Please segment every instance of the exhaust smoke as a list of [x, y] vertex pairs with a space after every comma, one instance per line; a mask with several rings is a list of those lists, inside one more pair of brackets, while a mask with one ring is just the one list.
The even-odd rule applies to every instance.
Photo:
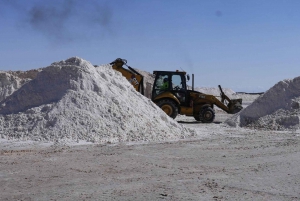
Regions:
[[[12, 1], [4, 0], [0, 2], [0, 13], [4, 18], [11, 13], [17, 13], [15, 17], [17, 20], [16, 24], [22, 24], [21, 28], [30, 28], [35, 31], [40, 33], [52, 42], [69, 42], [75, 40], [84, 40], [86, 41], [96, 37], [99, 38], [99, 35], [103, 37], [108, 33], [111, 35], [112, 30], [112, 25], [113, 11], [107, 1], [107, 3], [94, 0], [85, 1], [75, 0], [68, 0], [36, 1], [31, 1], [32, 4], [20, 1]], [[6, 12], [6, 9], [12, 9], [16, 12]]]
[[31, 26], [31, 27], [49, 37], [54, 39], [65, 40], [71, 39], [70, 33], [68, 33], [68, 29], [66, 23], [68, 19], [72, 17], [72, 12], [74, 4], [71, 0], [66, 0], [68, 1], [63, 1], [63, 3], [61, 7], [56, 5], [56, 6], [37, 5], [31, 8], [29, 12], [28, 13], [29, 20], [28, 21]]

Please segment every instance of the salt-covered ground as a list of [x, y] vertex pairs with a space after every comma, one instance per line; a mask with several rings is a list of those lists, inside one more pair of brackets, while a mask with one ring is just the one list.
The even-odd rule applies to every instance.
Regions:
[[209, 124], [196, 123], [192, 118], [180, 116], [178, 120], [181, 125], [197, 130], [201, 134], [196, 138], [192, 138], [169, 141], [142, 143], [122, 143], [101, 145], [93, 143], [87, 144], [57, 146], [52, 143], [25, 142], [19, 143], [6, 141], [1, 143], [0, 162], [0, 200], [198, 200], [270, 200], [281, 201], [300, 200], [300, 175], [299, 171], [300, 161], [300, 134], [296, 132], [262, 131], [228, 127], [220, 123], [229, 116], [223, 113], [218, 115], [215, 123]]
[[[10, 113], [1, 117], [0, 164], [0, 200], [215, 200], [300, 200], [300, 175], [299, 171], [300, 161], [300, 134], [298, 129], [290, 129], [280, 131], [270, 128], [263, 130], [245, 128], [238, 126], [232, 127], [224, 123], [229, 118], [236, 117], [217, 109], [215, 122], [210, 124], [197, 123], [192, 117], [178, 116], [174, 121], [166, 117], [143, 97], [134, 92], [119, 74], [109, 70], [109, 65], [101, 68], [92, 68], [89, 63], [76, 57], [70, 60], [56, 62], [47, 68], [39, 83], [40, 88], [34, 88], [35, 84], [24, 86], [29, 80], [23, 83], [16, 76], [11, 79], [15, 84], [5, 81], [4, 99], [11, 100], [1, 107], [2, 113]], [[19, 100], [27, 100], [20, 92], [12, 96], [10, 92], [22, 89], [33, 96], [41, 89], [46, 90], [45, 86], [41, 85], [48, 75], [52, 82], [66, 87], [63, 94], [61, 88], [55, 88], [60, 92], [53, 101], [51, 97], [38, 99], [37, 103], [29, 102], [16, 108], [11, 106]], [[93, 132], [85, 130], [88, 126], [87, 122], [97, 123], [105, 121], [115, 133], [111, 135], [100, 133], [106, 128], [100, 126]], [[274, 93], [265, 94], [265, 98], [247, 95], [247, 108], [260, 109], [260, 105], [252, 106], [252, 101], [265, 100]], [[50, 119], [55, 117], [58, 119], [47, 128]], [[117, 123], [123, 123], [125, 130], [118, 129]], [[123, 107], [129, 112], [128, 116], [116, 112], [124, 112]], [[54, 135], [54, 130], [58, 133], [60, 127], [65, 129], [58, 135]], [[98, 133], [106, 140], [102, 141], [94, 135]], [[62, 77], [56, 77], [58, 72], [65, 72]], [[37, 104], [32, 108], [27, 110], [28, 104]], [[124, 96], [139, 98], [138, 100], [124, 98]], [[146, 127], [150, 121], [152, 132]], [[103, 94], [107, 95], [110, 101], [103, 98]], [[102, 116], [110, 118], [107, 122]], [[148, 113], [147, 117], [141, 113]], [[113, 105], [116, 100], [119, 104]], [[128, 118], [126, 122], [122, 117]], [[6, 75], [4, 80], [9, 80]], [[61, 83], [55, 82], [61, 79]]]

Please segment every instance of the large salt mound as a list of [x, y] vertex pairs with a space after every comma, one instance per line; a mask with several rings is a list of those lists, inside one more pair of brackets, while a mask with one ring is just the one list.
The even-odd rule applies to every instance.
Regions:
[[42, 71], [42, 69], [34, 69], [36, 70], [22, 71], [10, 71], [6, 72], [4, 71], [0, 71], [0, 102], [17, 90], [23, 85], [30, 80], [35, 78], [38, 72]]
[[259, 97], [250, 105], [239, 113], [234, 116], [226, 121], [226, 123], [232, 126], [250, 127], [257, 128], [271, 129], [275, 130], [294, 129], [299, 129], [300, 103], [300, 77], [297, 77], [293, 79], [287, 79], [279, 82]]
[[65, 61], [57, 62], [52, 64], [39, 73], [36, 78], [25, 84], [19, 89], [0, 103], [0, 131], [2, 138], [11, 139], [52, 141], [69, 142], [82, 140], [99, 143], [112, 142], [147, 141], [152, 141], [173, 140], [183, 138], [194, 135], [194, 130], [187, 129], [169, 117], [149, 99], [138, 93], [120, 73], [113, 70], [110, 65], [104, 65], [96, 68], [88, 62], [77, 57], [73, 57]]
[[[195, 90], [205, 94], [208, 94], [216, 96], [220, 96], [220, 89], [217, 87], [195, 87]], [[236, 93], [231, 89], [227, 88], [222, 88], [223, 92], [228, 96], [230, 96]]]
[[6, 72], [0, 71], [0, 102], [10, 95], [15, 91], [22, 86], [22, 79], [19, 78], [11, 74]]

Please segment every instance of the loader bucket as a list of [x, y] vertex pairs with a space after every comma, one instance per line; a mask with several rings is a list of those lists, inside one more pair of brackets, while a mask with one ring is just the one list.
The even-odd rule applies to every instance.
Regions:
[[229, 112], [230, 114], [234, 114], [237, 113], [243, 109], [242, 104], [242, 99], [231, 99], [230, 103], [228, 103]]

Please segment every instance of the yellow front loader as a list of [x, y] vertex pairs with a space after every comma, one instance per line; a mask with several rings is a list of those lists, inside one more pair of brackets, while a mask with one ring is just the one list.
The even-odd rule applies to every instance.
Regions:
[[[154, 71], [155, 77], [152, 94], [152, 101], [156, 103], [160, 108], [172, 118], [176, 118], [177, 114], [180, 114], [188, 116], [193, 116], [197, 120], [206, 123], [210, 123], [214, 121], [215, 115], [214, 106], [216, 106], [230, 114], [238, 113], [242, 108], [242, 99], [231, 99], [226, 96], [223, 91], [220, 85], [219, 86], [220, 91], [221, 101], [213, 95], [205, 94], [194, 90], [194, 86], [192, 86], [192, 90], [188, 90], [186, 85], [186, 81], [189, 80], [189, 76], [186, 76], [186, 72], [174, 71]], [[164, 82], [168, 82], [168, 88], [162, 88]]]
[[[220, 85], [219, 85], [221, 100], [212, 95], [202, 93], [194, 90], [194, 86], [192, 86], [192, 90], [188, 90], [186, 83], [190, 78], [185, 72], [179, 71], [154, 71], [155, 79], [153, 86], [151, 100], [155, 103], [167, 114], [174, 119], [179, 114], [188, 116], [192, 116], [198, 121], [209, 123], [213, 122], [215, 115], [214, 106], [218, 107], [230, 114], [238, 113], [242, 108], [242, 99], [229, 99], [224, 93]], [[110, 63], [113, 69], [119, 71], [132, 84], [135, 89], [144, 95], [143, 76], [127, 65], [127, 60], [119, 58]], [[129, 69], [124, 69], [123, 65], [126, 65]], [[194, 83], [194, 75], [193, 77], [192, 83]]]

